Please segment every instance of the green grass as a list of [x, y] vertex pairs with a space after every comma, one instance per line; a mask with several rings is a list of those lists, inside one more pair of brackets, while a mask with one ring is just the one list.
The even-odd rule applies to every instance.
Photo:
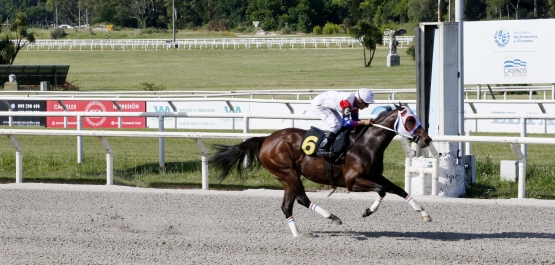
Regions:
[[378, 49], [371, 67], [364, 69], [362, 48], [324, 49], [277, 48], [269, 49], [240, 49], [142, 50], [132, 51], [128, 50], [102, 51], [42, 51], [22, 50], [13, 64], [70, 64], [70, 69], [66, 80], [79, 85], [82, 91], [115, 90], [137, 91], [141, 83], [146, 82], [164, 86], [168, 90], [245, 90], [254, 89], [258, 90], [279, 89], [337, 89], [366, 87], [371, 88], [416, 88], [415, 63], [400, 48], [401, 60], [401, 67], [386, 67], [387, 48]]
[[[173, 188], [199, 188], [201, 184], [201, 173], [200, 155], [194, 142], [190, 139], [165, 138], [165, 168], [160, 168], [158, 158], [158, 139], [146, 138], [127, 138], [113, 137], [108, 140], [114, 152], [114, 168], [115, 184], [142, 187]], [[24, 158], [24, 182], [36, 182], [106, 184], [106, 162], [105, 152], [100, 142], [94, 137], [84, 137], [84, 160], [82, 164], [77, 164], [77, 144], [76, 137], [28, 136], [16, 136], [23, 148]], [[477, 184], [467, 190], [468, 196], [475, 198], [517, 198], [518, 182], [500, 181], [500, 160], [516, 160], [508, 145], [480, 143], [473, 145], [473, 152], [476, 156], [477, 166]], [[544, 145], [528, 145], [528, 158], [526, 198], [555, 199], [555, 169], [552, 164], [552, 155], [555, 151], [555, 147]], [[215, 177], [220, 173], [210, 167], [209, 172], [211, 189], [233, 189], [258, 188], [281, 189], [281, 185], [264, 169], [248, 173], [245, 181], [240, 180], [233, 172], [221, 185]], [[404, 154], [400, 143], [393, 141], [386, 151], [384, 163], [385, 167], [384, 175], [399, 186], [404, 187]], [[1, 148], [0, 153], [0, 182], [9, 183], [15, 181], [15, 151], [11, 148]], [[202, 141], [212, 155], [212, 145], [216, 143], [223, 144], [238, 144], [237, 140], [206, 139]], [[330, 185], [322, 185], [303, 180], [307, 190], [331, 189]], [[555, 135], [530, 135], [534, 137], [554, 137]], [[474, 133], [474, 135], [494, 135], [483, 133]], [[511, 133], [503, 136], [517, 136]]]
[[[169, 90], [219, 90], [310, 89], [375, 88], [415, 88], [415, 64], [405, 53], [405, 49], [400, 49], [401, 67], [386, 67], [387, 48], [378, 48], [371, 68], [362, 67], [362, 48], [324, 49], [289, 49], [230, 49], [120, 51], [21, 51], [16, 60], [16, 64], [71, 64], [68, 81], [75, 81], [83, 91], [117, 90], [138, 91], [144, 81], [164, 86]], [[116, 184], [144, 187], [200, 187], [200, 156], [193, 141], [188, 139], [166, 139], [166, 166], [163, 170], [158, 167], [158, 139], [121, 138], [109, 138], [115, 152], [114, 171]], [[85, 159], [83, 164], [76, 164], [76, 137], [17, 136], [24, 149], [24, 181], [68, 183], [105, 183], [105, 152], [96, 138], [85, 138]], [[478, 198], [517, 198], [517, 183], [499, 181], [499, 160], [516, 160], [507, 144], [474, 144], [473, 150], [477, 161], [477, 184], [468, 190], [469, 197]], [[551, 165], [555, 146], [528, 145], [527, 197], [555, 199], [555, 168]], [[393, 142], [386, 152], [384, 175], [400, 186], [404, 186], [404, 155], [399, 143]], [[254, 173], [244, 184], [232, 176], [218, 187], [216, 180], [211, 179], [212, 188], [282, 188], [265, 170]], [[13, 183], [15, 176], [14, 150], [5, 142], [5, 148], [0, 149], [0, 181]], [[208, 149], [212, 143], [238, 143], [230, 140], [202, 140]], [[305, 182], [307, 189], [320, 189], [329, 187]], [[555, 135], [530, 135], [536, 137], [552, 137]], [[217, 172], [210, 168], [210, 176], [216, 176]], [[494, 135], [475, 133], [475, 135]], [[513, 136], [509, 134], [494, 134]]]

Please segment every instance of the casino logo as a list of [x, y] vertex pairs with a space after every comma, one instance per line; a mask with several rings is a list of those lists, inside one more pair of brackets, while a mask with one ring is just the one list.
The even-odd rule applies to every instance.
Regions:
[[511, 58], [509, 57], [504, 60], [504, 65], [503, 70], [505, 79], [506, 78], [526, 78], [527, 76], [528, 69], [527, 68], [527, 62], [523, 60], [516, 58]]
[[494, 41], [498, 47], [505, 47], [509, 42], [510, 38], [510, 34], [509, 31], [503, 29], [499, 29], [501, 30], [496, 31], [494, 37]]

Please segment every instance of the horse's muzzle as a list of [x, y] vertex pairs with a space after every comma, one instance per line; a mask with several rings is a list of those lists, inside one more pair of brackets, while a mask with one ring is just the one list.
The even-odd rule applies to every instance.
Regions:
[[432, 141], [432, 138], [428, 137], [421, 141], [421, 137], [417, 135], [414, 135], [411, 140], [415, 143], [419, 145], [422, 148], [428, 147]]

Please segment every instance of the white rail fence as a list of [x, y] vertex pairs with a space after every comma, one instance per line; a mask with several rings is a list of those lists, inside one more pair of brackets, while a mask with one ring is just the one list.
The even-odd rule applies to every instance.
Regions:
[[[105, 137], [158, 137], [161, 141], [159, 153], [160, 161], [160, 166], [163, 166], [164, 151], [163, 146], [163, 138], [191, 138], [195, 140], [201, 154], [203, 189], [208, 189], [208, 155], [201, 139], [208, 138], [243, 139], [258, 136], [264, 136], [268, 134], [254, 134], [248, 133], [249, 123], [250, 118], [273, 119], [319, 119], [315, 116], [299, 115], [292, 114], [288, 115], [247, 114], [235, 113], [221, 114], [191, 113], [153, 113], [143, 112], [111, 113], [71, 112], [61, 112], [57, 113], [47, 112], [34, 112], [33, 114], [39, 116], [76, 116], [78, 121], [78, 130], [43, 130], [11, 129], [0, 129], [0, 134], [7, 136], [16, 150], [16, 183], [21, 183], [23, 178], [22, 169], [22, 151], [21, 146], [14, 135], [37, 135], [78, 136], [78, 153], [82, 152], [82, 136], [91, 136], [98, 137], [106, 151], [107, 165], [107, 185], [113, 185], [113, 152]], [[100, 131], [82, 130], [80, 125], [84, 116], [153, 117], [158, 117], [163, 127], [163, 117], [187, 117], [210, 118], [218, 117], [222, 118], [243, 118], [244, 125], [242, 133], [205, 133], [171, 132], [120, 131]], [[555, 144], [555, 139], [547, 138], [513, 137], [455, 136], [432, 135], [435, 142], [465, 142], [469, 143], [476, 142], [509, 143], [519, 162], [518, 198], [525, 198], [526, 160], [526, 144]], [[434, 167], [431, 172], [424, 172], [424, 169], [414, 169], [406, 159], [406, 167], [416, 172], [421, 171], [421, 178], [424, 183], [424, 173], [430, 173], [432, 177], [432, 195], [437, 195], [437, 163], [434, 163]], [[405, 188], [410, 191], [410, 178], [405, 172]], [[2, 115], [25, 116], [29, 113], [0, 113]], [[405, 152], [408, 158], [411, 151], [405, 147], [406, 141], [400, 140], [404, 145]], [[437, 161], [437, 154], [432, 146], [431, 151]], [[536, 118], [536, 116], [528, 117], [522, 115], [521, 119]], [[466, 148], [471, 151], [471, 146]], [[78, 162], [79, 158], [83, 155], [78, 155]]]
[[249, 49], [253, 48], [258, 49], [265, 48], [270, 49], [275, 48], [279, 49], [286, 48], [347, 48], [362, 47], [361, 43], [357, 40], [350, 37], [323, 37], [301, 38], [289, 38], [270, 37], [266, 38], [222, 38], [200, 39], [176, 39], [175, 44], [173, 41], [165, 39], [117, 39], [105, 40], [93, 39], [71, 40], [39, 40], [26, 46], [26, 50], [169, 50], [175, 47], [179, 50], [206, 49]]
[[[123, 98], [132, 97], [159, 98], [174, 98], [185, 97], [208, 98], [213, 97], [248, 98], [255, 99], [253, 98], [269, 97], [272, 99], [285, 96], [293, 96], [299, 100], [304, 98], [311, 99], [320, 93], [327, 91], [329, 89], [313, 89], [305, 90], [299, 89], [297, 90], [245, 90], [223, 91], [161, 91], [0, 91], [0, 97], [16, 96], [33, 97], [51, 97], [72, 98], [105, 97]], [[528, 100], [540, 99], [547, 100], [555, 100], [555, 84], [550, 85], [538, 86], [514, 86], [494, 87], [490, 89], [484, 89], [481, 84], [474, 87], [466, 87], [464, 91], [466, 100], [486, 100], [495, 98], [497, 101], [508, 100], [508, 93], [521, 92], [528, 94]], [[398, 95], [403, 95], [403, 99], [409, 98], [416, 99], [416, 88], [388, 89], [380, 89], [372, 88], [373, 93], [377, 95], [387, 95], [387, 100], [396, 100]], [[358, 89], [342, 89], [342, 91], [354, 91]], [[501, 93], [502, 97], [498, 97]]]
[[[227, 49], [276, 48], [280, 49], [285, 48], [347, 48], [362, 47], [362, 44], [356, 39], [349, 37], [315, 37], [299, 38], [265, 37], [263, 38], [220, 38], [198, 39], [176, 39], [175, 44], [173, 40], [163, 39], [108, 39], [110, 40], [96, 39], [64, 40], [36, 40], [35, 43], [31, 43], [26, 46], [26, 50], [169, 50], [175, 47], [179, 50], [206, 49]], [[401, 48], [410, 45], [414, 40], [414, 36], [396, 36]], [[384, 36], [382, 45], [388, 47], [390, 40], [389, 36]]]

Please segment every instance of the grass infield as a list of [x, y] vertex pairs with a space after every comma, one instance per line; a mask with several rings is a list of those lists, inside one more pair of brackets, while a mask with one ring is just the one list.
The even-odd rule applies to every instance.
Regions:
[[[363, 53], [361, 48], [348, 48], [266, 49], [237, 49], [170, 50], [124, 51], [30, 51], [22, 50], [14, 64], [71, 64], [67, 80], [80, 86], [82, 91], [119, 90], [138, 91], [144, 81], [163, 86], [168, 90], [199, 90], [300, 89], [388, 88], [415, 88], [415, 63], [405, 53], [406, 49], [400, 47], [401, 67], [386, 67], [387, 48], [378, 48], [371, 67], [363, 68]], [[166, 139], [166, 168], [158, 168], [158, 139], [109, 138], [115, 153], [114, 170], [115, 184], [144, 187], [197, 188], [201, 185], [200, 155], [191, 139]], [[24, 149], [24, 182], [89, 183], [104, 184], [106, 180], [104, 149], [96, 138], [84, 137], [85, 155], [83, 164], [77, 164], [75, 137], [17, 136]], [[476, 198], [517, 198], [517, 183], [499, 180], [499, 160], [516, 160], [508, 145], [494, 144], [474, 144], [473, 149], [477, 163], [477, 184], [467, 190], [468, 196]], [[555, 169], [552, 164], [555, 146], [528, 145], [527, 198], [555, 199]], [[211, 188], [216, 189], [270, 188], [281, 189], [280, 184], [265, 170], [252, 173], [246, 182], [241, 182], [233, 176], [219, 185], [214, 178], [219, 173], [210, 168]], [[400, 186], [404, 186], [404, 155], [400, 144], [394, 141], [386, 151], [384, 175]], [[15, 182], [15, 157], [13, 149], [7, 141], [0, 151], [0, 182]], [[230, 140], [202, 140], [210, 152], [213, 143], [235, 144], [239, 142]], [[305, 187], [310, 190], [331, 188], [305, 181]], [[530, 137], [554, 137], [550, 135], [539, 134]], [[516, 134], [494, 134], [502, 137]], [[474, 135], [494, 135], [483, 133], [474, 133]]]

